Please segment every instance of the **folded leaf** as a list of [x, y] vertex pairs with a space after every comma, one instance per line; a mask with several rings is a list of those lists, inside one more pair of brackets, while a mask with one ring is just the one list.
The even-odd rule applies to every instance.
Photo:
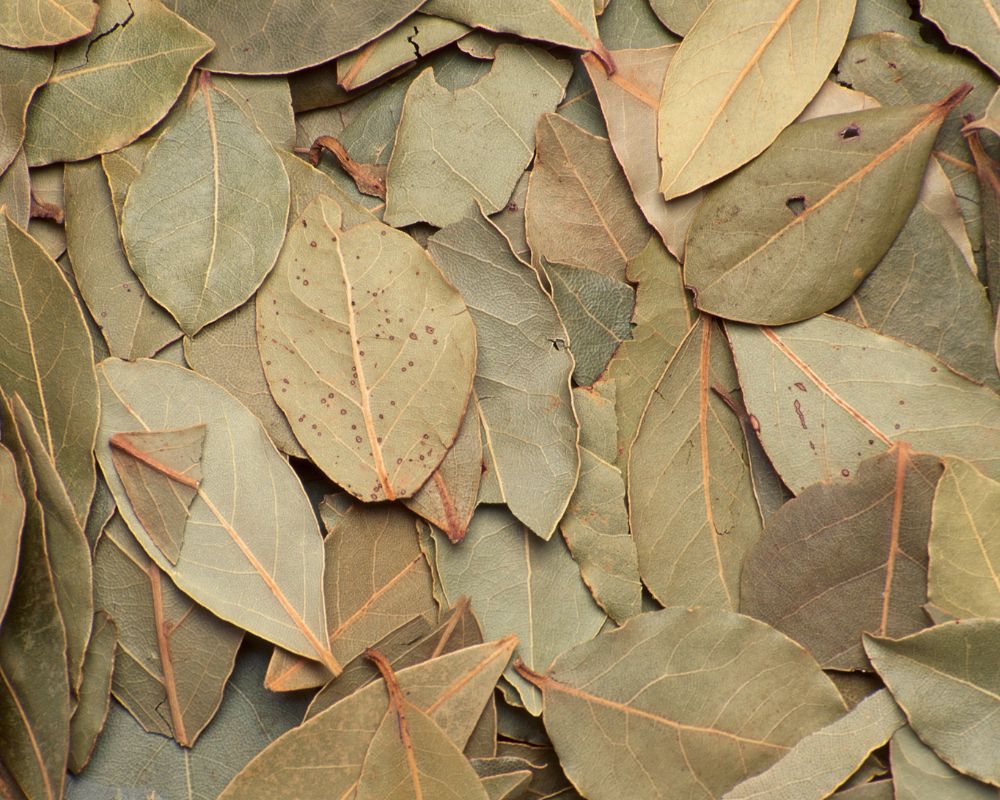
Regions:
[[26, 503], [19, 484], [15, 459], [7, 447], [0, 445], [0, 623], [2, 621], [10, 599], [18, 566], [22, 531], [25, 521]]
[[79, 691], [79, 703], [73, 713], [70, 729], [69, 769], [77, 774], [84, 769], [90, 759], [98, 737], [103, 729], [108, 714], [117, 640], [117, 630], [114, 620], [101, 610], [95, 614], [92, 635], [88, 647], [83, 667], [83, 678]]
[[[52, 69], [52, 53], [48, 50], [16, 50], [3, 47], [0, 51], [0, 85], [2, 92], [0, 103], [0, 131], [4, 132], [0, 140], [0, 173], [8, 168], [20, 151], [25, 136], [28, 107], [37, 89], [45, 83]], [[12, 6], [8, 4], [0, 12], [0, 36], [2, 38], [3, 16]], [[15, 0], [14, 7], [19, 3]]]
[[84, 35], [92, 30], [98, 15], [98, 5], [92, 0], [42, 0], [36, 3], [29, 0], [9, 0], [0, 11], [0, 45], [19, 48], [38, 47], [61, 44]]

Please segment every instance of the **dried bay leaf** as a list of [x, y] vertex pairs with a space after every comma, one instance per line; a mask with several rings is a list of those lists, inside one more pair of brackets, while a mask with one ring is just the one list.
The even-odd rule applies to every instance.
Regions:
[[993, 159], [985, 149], [978, 129], [973, 129], [964, 132], [973, 161], [980, 193], [980, 207], [983, 232], [983, 259], [985, 263], [985, 276], [994, 315], [1000, 310], [1000, 163]]
[[22, 531], [25, 522], [26, 502], [19, 483], [15, 459], [7, 447], [0, 445], [0, 623], [2, 621], [10, 599], [18, 566]]
[[907, 0], [858, 0], [857, 7], [848, 38], [853, 39], [874, 33], [889, 31], [904, 35], [916, 42], [921, 42], [920, 33], [921, 23], [912, 17], [916, 17]]
[[244, 114], [271, 143], [278, 150], [290, 151], [295, 145], [295, 124], [288, 81], [285, 77], [274, 76], [250, 78], [220, 74], [213, 76], [213, 83], [216, 89], [231, 98]]
[[[64, 213], [63, 170], [60, 164], [47, 165], [49, 166], [31, 168], [29, 177], [30, 183], [28, 232], [42, 247], [48, 255], [59, 263], [66, 250], [66, 238], [63, 223]], [[63, 271], [72, 284], [69, 274], [70, 270], [64, 268]]]
[[102, 3], [93, 34], [59, 51], [53, 73], [29, 109], [25, 149], [31, 165], [80, 160], [126, 146], [161, 120], [182, 91], [193, 66], [212, 48], [212, 41], [167, 9], [157, 0], [112, 0]]
[[649, 0], [655, 14], [665, 26], [679, 36], [687, 36], [699, 17], [710, 4], [711, 0]]
[[[214, 384], [181, 367], [155, 361], [125, 362], [109, 359], [101, 363], [102, 419], [96, 452], [101, 468], [129, 528], [152, 560], [179, 588], [218, 616], [294, 652], [322, 661], [334, 672], [339, 670], [324, 640], [326, 629], [322, 592], [322, 542], [311, 507], [298, 479], [274, 448], [252, 413]], [[147, 534], [132, 510], [111, 460], [109, 440], [114, 433], [138, 430], [167, 430], [201, 424], [207, 427], [202, 459], [203, 479], [189, 515], [183, 547], [176, 565], [171, 564]]]
[[258, 305], [258, 340], [271, 391], [304, 448], [330, 477], [364, 501], [411, 496], [427, 481], [455, 440], [466, 408], [476, 364], [474, 324], [459, 295], [417, 244], [404, 234], [374, 221], [341, 230], [341, 209], [332, 199], [319, 197], [292, 228], [274, 274], [261, 290]]
[[628, 48], [653, 48], [676, 43], [679, 38], [663, 26], [647, 0], [612, 0], [598, 19], [598, 28], [603, 44], [612, 51], [611, 55], [617, 70], [621, 68], [613, 51]]
[[713, 606], [735, 610], [739, 607], [739, 576], [743, 559], [760, 535], [761, 525], [739, 421], [711, 387], [718, 386], [728, 393], [738, 382], [721, 330], [705, 315], [694, 326], [664, 370], [646, 404], [629, 456], [628, 485], [630, 527], [638, 550], [640, 576], [660, 604]]
[[[604, 634], [561, 655], [547, 675], [530, 675], [545, 695], [544, 721], [568, 776], [590, 800], [617, 799], [624, 784], [636, 800], [664, 797], [664, 786], [674, 798], [719, 797], [742, 780], [774, 764], [803, 737], [836, 720], [845, 710], [836, 689], [806, 652], [768, 626], [732, 612], [705, 608], [670, 608], [637, 616], [619, 629]], [[597, 741], [581, 719], [594, 719], [604, 735]]]
[[544, 540], [551, 538], [574, 490], [579, 470], [578, 427], [569, 384], [574, 362], [566, 347], [567, 334], [550, 299], [544, 292], [534, 271], [514, 256], [504, 235], [487, 220], [475, 215], [442, 230], [429, 239], [429, 254], [466, 301], [476, 327], [478, 353], [474, 391], [484, 432], [484, 453], [488, 479], [496, 478], [501, 497], [513, 514]]
[[189, 336], [247, 300], [274, 265], [283, 241], [290, 201], [288, 177], [274, 149], [226, 94], [214, 89], [204, 72], [196, 91], [187, 98], [185, 108], [158, 139], [129, 188], [121, 215], [122, 240], [132, 267], [150, 295], [170, 312]]
[[970, 3], [957, 13], [956, 6], [943, 0], [920, 0], [920, 13], [940, 28], [949, 42], [970, 52], [996, 74], [1000, 75], [1000, 4], [995, 0], [981, 0], [977, 3]]
[[893, 779], [897, 792], [897, 800], [995, 800], [1000, 794], [997, 789], [978, 782], [955, 771], [937, 757], [933, 750], [926, 746], [908, 726], [900, 729], [892, 737], [890, 750]]
[[855, 8], [854, 0], [822, 2], [815, 0], [769, 0], [748, 5], [737, 0], [717, 0], [700, 15], [668, 66], [660, 102], [658, 143], [663, 172], [660, 187], [667, 200], [689, 193], [723, 176], [760, 154], [808, 104], [837, 60], [851, 24]]
[[[554, 109], [562, 96], [571, 71], [568, 64], [535, 47], [501, 45], [489, 73], [472, 86], [452, 92], [439, 84], [431, 70], [424, 70], [408, 87], [388, 168], [385, 222], [397, 227], [423, 221], [442, 228], [456, 222], [476, 210], [478, 204], [487, 214], [503, 209], [533, 154], [531, 136], [541, 115]], [[488, 160], [466, 146], [470, 137], [491, 142], [491, 156]]]
[[846, 300], [886, 253], [916, 203], [927, 160], [942, 120], [969, 91], [967, 85], [935, 104], [870, 110], [821, 118], [792, 125], [781, 134], [767, 152], [735, 176], [708, 191], [692, 223], [686, 248], [685, 281], [695, 292], [698, 307], [726, 318], [762, 324], [784, 324], [814, 316]]
[[23, 229], [27, 229], [30, 219], [30, 199], [31, 191], [29, 171], [23, 150], [18, 150], [11, 163], [0, 176], [0, 207], [5, 207], [6, 214], [13, 222]]
[[1000, 683], [996, 669], [1000, 622], [992, 618], [940, 624], [899, 640], [865, 637], [865, 647], [871, 661], [906, 714], [912, 729], [950, 766], [974, 778], [997, 785], [1000, 780], [1000, 770], [992, 744], [997, 734]]
[[36, 2], [29, 0], [10, 0], [0, 12], [0, 45], [18, 48], [29, 48], [61, 44], [90, 33], [98, 19], [98, 5], [92, 0], [40, 0]]
[[742, 570], [741, 611], [770, 624], [805, 646], [826, 669], [859, 670], [870, 669], [862, 646], [861, 633], [870, 632], [882, 636], [903, 636], [926, 627], [929, 621], [922, 608], [927, 601], [927, 547], [934, 490], [941, 473], [941, 463], [933, 456], [913, 454], [904, 441], [889, 451], [862, 462], [857, 473], [847, 480], [815, 484], [784, 505], [769, 519], [761, 539], [749, 553]]
[[895, 440], [905, 440], [917, 451], [965, 458], [990, 477], [1000, 476], [1000, 395], [954, 373], [927, 352], [832, 317], [822, 316], [803, 322], [775, 329], [733, 325], [727, 327], [748, 410], [758, 420], [761, 440], [776, 469], [790, 489], [797, 494], [810, 484], [854, 471], [863, 459], [889, 448]]
[[84, 769], [90, 759], [98, 737], [104, 726], [108, 714], [117, 640], [117, 628], [114, 620], [102, 611], [96, 611], [92, 631], [83, 666], [82, 680], [79, 690], [79, 703], [73, 713], [70, 726], [69, 770], [77, 774]]
[[[0, 46], [0, 125], [0, 172], [5, 171], [18, 154], [24, 141], [29, 103], [37, 90], [46, 82], [52, 70], [53, 58], [50, 50], [17, 50]], [[0, 11], [0, 31], [3, 27], [2, 16], [11, 6]]]

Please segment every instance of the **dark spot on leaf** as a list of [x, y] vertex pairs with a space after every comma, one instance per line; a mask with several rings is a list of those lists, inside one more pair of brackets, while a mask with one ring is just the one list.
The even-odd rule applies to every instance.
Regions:
[[806, 198], [802, 195], [794, 195], [786, 199], [786, 207], [792, 212], [794, 216], [798, 216], [804, 212], [806, 208]]
[[846, 468], [845, 468], [841, 470], [841, 475], [846, 478], [851, 476], [850, 475], [850, 470]]
[[838, 136], [843, 140], [855, 139], [861, 137], [861, 129], [856, 123], [852, 123], [838, 132]]

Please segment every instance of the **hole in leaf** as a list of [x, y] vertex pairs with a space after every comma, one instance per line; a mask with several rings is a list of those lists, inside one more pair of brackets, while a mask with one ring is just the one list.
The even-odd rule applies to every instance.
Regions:
[[793, 215], [798, 216], [806, 210], [806, 200], [804, 196], [799, 195], [789, 197], [786, 201], [786, 205], [793, 214]]
[[856, 124], [851, 124], [838, 132], [838, 136], [842, 139], [847, 140], [861, 137], [861, 132], [860, 127]]

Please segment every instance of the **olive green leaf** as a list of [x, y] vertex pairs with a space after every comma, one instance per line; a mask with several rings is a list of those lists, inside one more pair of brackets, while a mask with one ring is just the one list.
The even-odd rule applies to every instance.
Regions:
[[[627, 48], [651, 48], [677, 43], [678, 37], [664, 27], [653, 11], [648, 0], [612, 0], [598, 19], [598, 29], [603, 42], [611, 51]], [[618, 70], [621, 66], [612, 51], [612, 60]]]
[[734, 0], [716, 0], [700, 15], [668, 66], [660, 102], [658, 140], [662, 168], [661, 191], [668, 200], [691, 192], [733, 171], [765, 150], [808, 104], [834, 65], [846, 39], [855, 8], [855, 0], [770, 0], [749, 4]]
[[687, 36], [699, 17], [710, 4], [712, 0], [649, 0], [655, 14], [666, 27], [679, 36]]
[[422, 5], [422, 0], [384, 0], [374, 5], [359, 5], [353, 0], [336, 0], [320, 4], [307, 0], [248, 0], [240, 4], [238, 15], [231, 6], [192, 0], [166, 0], [166, 5], [216, 41], [216, 47], [206, 62], [206, 68], [218, 72], [256, 75], [289, 73], [328, 61], [355, 49], [392, 28]]
[[917, 200], [924, 171], [941, 121], [969, 89], [964, 87], [936, 104], [876, 109], [810, 120], [788, 127], [760, 159], [708, 192], [692, 223], [686, 248], [685, 281], [694, 290], [699, 308], [727, 318], [763, 324], [782, 324], [812, 317], [844, 301], [878, 263], [900, 231]]
[[1000, 617], [1000, 493], [1000, 483], [984, 476], [973, 467], [960, 459], [948, 459], [934, 497], [933, 516], [929, 545], [930, 563], [929, 569], [928, 598], [934, 606], [957, 618], [976, 617]]
[[219, 708], [243, 636], [241, 631], [219, 620], [179, 591], [139, 546], [120, 517], [112, 518], [95, 550], [95, 603], [115, 619], [120, 634], [112, 689], [116, 697], [146, 730], [172, 738], [185, 747], [192, 747]]
[[274, 264], [283, 241], [289, 207], [289, 182], [281, 162], [271, 145], [228, 96], [214, 89], [204, 73], [196, 91], [186, 99], [187, 105], [157, 141], [127, 193], [121, 220], [122, 240], [131, 265], [151, 297], [166, 308], [189, 336], [243, 303], [256, 290]]
[[[539, 118], [546, 112], [553, 111], [563, 94], [570, 72], [569, 64], [535, 47], [501, 45], [489, 73], [473, 85], [453, 92], [438, 83], [432, 70], [424, 70], [408, 88], [388, 169], [385, 221], [397, 227], [423, 221], [442, 228], [475, 211], [478, 204], [487, 214], [503, 209], [534, 152], [532, 136]], [[483, 158], [481, 151], [467, 147], [470, 135], [490, 143], [490, 158]]]
[[626, 265], [647, 245], [649, 232], [642, 215], [635, 203], [608, 140], [590, 134], [557, 114], [547, 114], [539, 120], [536, 132], [536, 156], [529, 183], [525, 213], [527, 239], [535, 264], [545, 260], [575, 267], [585, 267], [619, 281], [625, 280]]
[[[381, 682], [372, 683], [313, 717], [263, 751], [240, 772], [219, 796], [219, 800], [306, 800], [353, 795], [372, 739], [385, 714], [387, 693]], [[513, 636], [501, 640], [463, 649], [401, 670], [396, 677], [408, 701], [430, 717], [458, 748], [464, 746], [516, 644]]]
[[69, 769], [76, 774], [82, 771], [90, 759], [98, 737], [104, 726], [108, 714], [117, 640], [117, 628], [114, 620], [103, 611], [96, 611], [83, 667], [82, 680], [79, 690], [79, 703], [73, 713], [70, 729]]
[[[66, 239], [64, 227], [60, 220], [64, 220], [63, 166], [58, 164], [52, 164], [47, 166], [32, 168], [29, 175], [30, 185], [28, 233], [40, 244], [51, 259], [58, 261], [66, 251]], [[72, 284], [68, 269], [63, 269], [64, 274]]]
[[625, 484], [621, 472], [614, 464], [617, 453], [617, 426], [615, 416], [615, 386], [612, 382], [593, 389], [580, 388], [574, 389], [574, 405], [580, 420], [580, 440], [581, 468], [578, 483], [560, 525], [560, 529], [585, 582], [599, 606], [619, 624], [641, 611], [642, 587], [639, 576], [635, 543], [630, 535], [625, 500]]
[[341, 209], [332, 199], [320, 196], [291, 228], [274, 274], [261, 290], [257, 306], [259, 347], [271, 391], [304, 448], [331, 478], [363, 500], [394, 499], [413, 495], [433, 473], [456, 438], [467, 404], [476, 367], [474, 324], [461, 298], [420, 246], [405, 234], [373, 221], [341, 231]]
[[179, 96], [194, 65], [212, 48], [212, 41], [163, 6], [158, 0], [110, 0], [102, 3], [94, 33], [58, 51], [54, 71], [29, 108], [25, 150], [32, 166], [60, 161], [74, 161], [115, 150], [131, 143], [161, 120]]
[[490, 800], [515, 800], [529, 796], [527, 792], [533, 777], [530, 763], [514, 757], [493, 757], [472, 760], [472, 766], [480, 777], [481, 784]]
[[862, 463], [857, 473], [847, 480], [814, 484], [779, 509], [768, 521], [762, 537], [748, 555], [742, 570], [740, 610], [777, 628], [806, 647], [825, 668], [844, 670], [870, 670], [861, 642], [861, 632], [900, 637], [921, 629], [929, 623], [922, 606], [927, 602], [927, 545], [935, 487], [941, 474], [941, 463], [933, 456], [913, 454], [904, 441]]
[[915, 15], [907, 0], [858, 0], [857, 7], [848, 38], [854, 39], [874, 33], [889, 31], [904, 35], [918, 43], [923, 43], [920, 34], [921, 22], [910, 17]]
[[[20, 151], [25, 135], [28, 106], [37, 89], [45, 83], [52, 69], [53, 59], [51, 50], [15, 50], [0, 46], [0, 172], [5, 171]], [[0, 10], [1, 19], [6, 10]], [[0, 18], [0, 28], [4, 24]]]
[[[468, 596], [486, 637], [513, 632], [519, 637], [519, 657], [534, 669], [545, 670], [555, 657], [574, 645], [591, 640], [607, 619], [581, 578], [580, 571], [560, 536], [546, 543], [521, 524], [504, 508], [497, 506], [479, 506], [465, 538], [459, 545], [451, 545], [440, 532], [434, 531], [437, 570], [446, 599], [453, 604], [462, 595]], [[527, 710], [537, 716], [541, 711], [541, 697], [535, 688], [510, 668], [506, 674]]]
[[[545, 700], [544, 722], [568, 777], [591, 800], [617, 799], [624, 784], [634, 800], [661, 799], [667, 786], [673, 799], [719, 797], [739, 782], [773, 765], [805, 736], [836, 720], [845, 711], [838, 692], [808, 653], [766, 625], [728, 611], [705, 608], [670, 608], [637, 616], [618, 630], [607, 632], [559, 657], [547, 675], [525, 674], [542, 689]], [[592, 726], [580, 724], [582, 719], [593, 720], [604, 735], [594, 739]]]
[[1000, 76], [1000, 4], [995, 0], [979, 0], [959, 8], [945, 0], [920, 0], [920, 11], [922, 15], [937, 25], [951, 44], [967, 50]]
[[897, 729], [905, 725], [906, 719], [887, 690], [882, 689], [866, 698], [841, 718], [804, 737], [776, 763], [763, 772], [739, 784], [724, 795], [723, 800], [774, 800], [780, 796], [794, 797], [798, 800], [823, 800], [850, 777], [873, 751], [885, 744]]
[[119, 239], [118, 225], [107, 180], [98, 160], [65, 165], [66, 233], [67, 249], [80, 293], [113, 355], [129, 360], [151, 356], [182, 334], [173, 319], [164, 309], [153, 302], [132, 271]]
[[213, 76], [213, 85], [219, 91], [227, 95], [278, 151], [291, 151], [295, 144], [295, 123], [288, 80], [279, 76], [247, 78], [220, 74]]
[[897, 439], [909, 442], [915, 450], [965, 458], [990, 477], [1000, 476], [1000, 395], [953, 373], [929, 353], [830, 316], [821, 317], [776, 329], [734, 325], [727, 326], [748, 410], [758, 421], [762, 443], [785, 483], [796, 493], [813, 483], [854, 471], [863, 459], [889, 448]]
[[98, 741], [91, 763], [80, 775], [69, 779], [66, 794], [67, 800], [89, 800], [119, 796], [133, 798], [214, 798], [237, 772], [264, 747], [301, 721], [305, 700], [267, 692], [262, 683], [268, 650], [258, 643], [243, 652], [226, 686], [224, 700], [213, 723], [191, 749], [183, 747], [155, 733], [148, 733], [117, 703], [112, 704], [104, 732]]
[[23, 229], [27, 229], [30, 219], [30, 194], [31, 190], [29, 170], [22, 150], [19, 150], [11, 163], [0, 176], [0, 206], [6, 206], [5, 211], [8, 217], [16, 224]]
[[15, 459], [7, 447], [0, 445], [0, 622], [2, 622], [11, 596], [18, 567], [22, 531], [25, 521], [26, 505], [24, 496], [19, 485]]
[[92, 0], [8, 0], [0, 11], [0, 44], [6, 47], [25, 48], [40, 47], [61, 44], [80, 37], [90, 32], [98, 19], [98, 5]]
[[1000, 769], [993, 744], [1000, 730], [1000, 680], [996, 668], [1000, 631], [1000, 621], [993, 619], [976, 619], [940, 624], [899, 640], [865, 637], [865, 648], [874, 666], [905, 713], [915, 733], [952, 767], [974, 778], [997, 785], [1000, 780]]
[[83, 315], [71, 288], [59, 268], [30, 236], [5, 216], [0, 221], [0, 305], [0, 330], [4, 331], [5, 346], [0, 349], [0, 388], [9, 394], [18, 393], [30, 411], [45, 445], [65, 483], [78, 519], [84, 518], [94, 491], [95, 474], [92, 452], [97, 427], [98, 409], [92, 346]]
[[552, 536], [573, 492], [579, 472], [578, 425], [573, 408], [570, 387], [573, 359], [566, 346], [567, 334], [548, 295], [543, 291], [536, 273], [512, 254], [507, 239], [487, 220], [477, 215], [443, 229], [429, 239], [429, 254], [466, 301], [476, 326], [478, 354], [474, 391], [484, 432], [484, 459], [488, 473], [497, 479], [501, 496], [513, 514], [544, 540]]
[[997, 789], [978, 782], [955, 771], [937, 757], [934, 751], [925, 745], [908, 726], [900, 729], [893, 735], [890, 744], [892, 774], [898, 800], [997, 800]]
[[116, 433], [109, 439], [111, 460], [135, 515], [152, 541], [173, 565], [177, 563], [182, 545], [190, 507], [197, 494], [202, 477], [201, 460], [206, 429], [203, 424], [186, 428], [162, 431], [137, 431]]
[[1000, 310], [1000, 165], [984, 148], [979, 130], [973, 129], [966, 132], [966, 140], [972, 156], [980, 192], [982, 226], [983, 230], [983, 256], [985, 263], [986, 283], [989, 290], [994, 315]]
[[[431, 590], [429, 569], [418, 544], [414, 517], [399, 506], [354, 504], [329, 533], [324, 542], [324, 592], [330, 651], [340, 664], [345, 664], [363, 652], [365, 648], [419, 616], [435, 619], [437, 610]], [[321, 686], [331, 680], [331, 675], [318, 664], [276, 650], [268, 669], [266, 684], [272, 691], [287, 691]]]
[[[275, 449], [252, 413], [220, 388], [184, 368], [157, 361], [124, 362], [109, 358], [100, 364], [102, 415], [96, 455], [128, 527], [151, 559], [184, 592], [218, 616], [294, 652], [322, 661], [334, 672], [340, 670], [328, 649], [322, 591], [322, 542], [309, 500], [291, 469]], [[148, 535], [134, 512], [111, 460], [110, 439], [115, 433], [139, 430], [167, 430], [203, 424], [207, 428], [202, 458], [203, 479], [190, 511], [184, 544], [176, 565], [171, 564]]]
[[713, 606], [735, 610], [739, 605], [739, 577], [743, 559], [761, 533], [761, 521], [752, 486], [748, 460], [739, 421], [712, 387], [719, 387], [728, 393], [738, 384], [723, 334], [707, 315], [693, 327], [657, 381], [642, 416], [629, 456], [628, 487], [630, 525], [638, 552], [640, 577], [661, 604]]

